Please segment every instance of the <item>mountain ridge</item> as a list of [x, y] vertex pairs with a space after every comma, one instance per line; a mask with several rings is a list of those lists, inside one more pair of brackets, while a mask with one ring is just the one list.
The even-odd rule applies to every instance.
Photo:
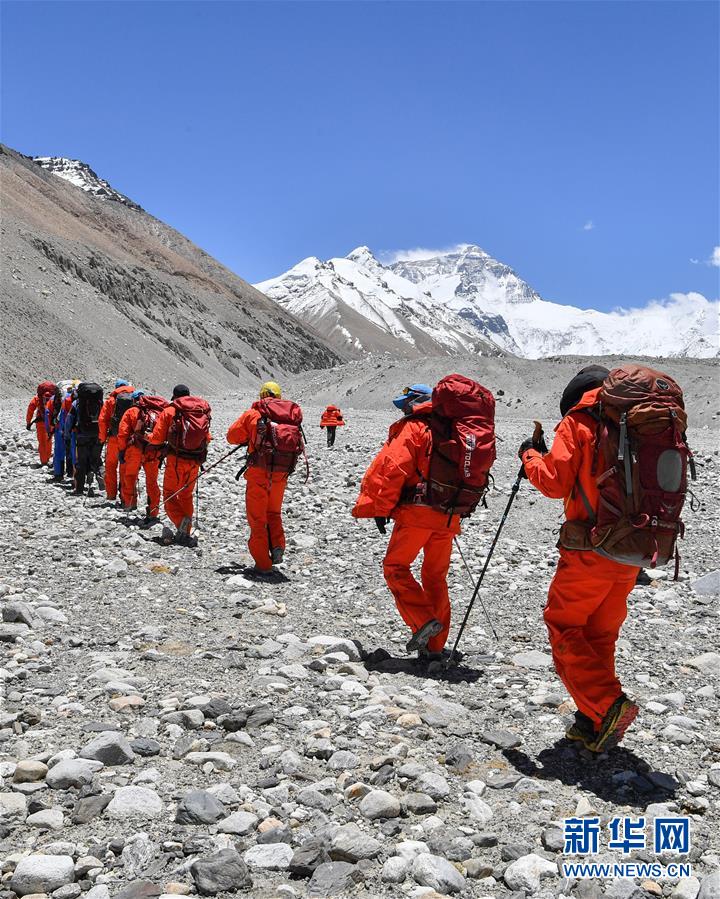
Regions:
[[[604, 312], [546, 301], [507, 264], [498, 261], [476, 244], [462, 244], [450, 250], [383, 263], [365, 246], [357, 247], [345, 256], [324, 261], [310, 256], [279, 276], [257, 283], [257, 287], [290, 312], [317, 328], [335, 348], [356, 358], [372, 353], [387, 351], [388, 341], [401, 356], [416, 357], [431, 352], [450, 355], [470, 351], [491, 355], [506, 352], [526, 358], [538, 358], [560, 354], [601, 355], [614, 354], [714, 357], [718, 355], [718, 304], [696, 293], [674, 294], [665, 302], [649, 303], [645, 308]], [[366, 320], [358, 324], [357, 315]]]
[[[198, 392], [215, 392], [252, 385], [270, 376], [282, 378], [287, 372], [329, 367], [343, 360], [315, 333], [175, 230], [110, 188], [101, 195], [0, 144], [0, 166], [3, 214], [2, 271], [3, 321], [0, 375], [8, 390], [24, 390], [46, 377], [84, 377], [104, 382], [127, 374], [145, 387], [166, 393], [179, 380]], [[98, 177], [87, 165], [80, 173]]]

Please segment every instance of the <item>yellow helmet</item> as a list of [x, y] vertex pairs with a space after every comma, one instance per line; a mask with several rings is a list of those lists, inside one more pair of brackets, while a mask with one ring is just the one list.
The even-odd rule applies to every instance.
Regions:
[[263, 384], [260, 390], [260, 399], [263, 399], [267, 397], [281, 398], [281, 388], [275, 381], [268, 381]]

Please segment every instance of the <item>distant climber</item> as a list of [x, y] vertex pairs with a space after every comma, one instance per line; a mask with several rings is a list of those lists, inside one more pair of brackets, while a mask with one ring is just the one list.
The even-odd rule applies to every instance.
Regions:
[[50, 435], [46, 427], [45, 412], [47, 403], [55, 394], [57, 389], [55, 383], [50, 381], [44, 381], [39, 384], [35, 393], [29, 402], [26, 412], [26, 427], [28, 431], [35, 425], [40, 465], [44, 466], [49, 463], [52, 451]]
[[328, 405], [322, 413], [320, 423], [320, 428], [325, 428], [327, 437], [327, 446], [330, 447], [334, 446], [337, 428], [346, 425], [340, 409], [334, 405]]

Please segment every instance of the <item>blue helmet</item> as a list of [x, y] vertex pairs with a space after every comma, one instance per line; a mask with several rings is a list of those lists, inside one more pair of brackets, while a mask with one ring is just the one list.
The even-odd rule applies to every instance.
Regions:
[[433, 388], [425, 384], [414, 384], [405, 388], [401, 394], [392, 401], [396, 408], [403, 410], [417, 403], [430, 400]]
[[116, 389], [123, 386], [129, 386], [129, 382], [127, 380], [121, 379], [116, 379], [114, 384], [114, 388]]
[[131, 397], [134, 400], [138, 399], [141, 396], [145, 395], [145, 391], [141, 389], [139, 389], [132, 392]]

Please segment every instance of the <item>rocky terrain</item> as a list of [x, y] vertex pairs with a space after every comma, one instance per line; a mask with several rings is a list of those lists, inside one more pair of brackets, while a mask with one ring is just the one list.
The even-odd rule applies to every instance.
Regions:
[[[201, 479], [198, 549], [164, 548], [133, 519], [95, 499], [75, 498], [37, 467], [34, 440], [23, 428], [19, 401], [1, 406], [0, 487], [4, 564], [0, 579], [2, 708], [0, 712], [0, 897], [52, 895], [53, 899], [128, 899], [189, 894], [271, 897], [536, 897], [716, 899], [720, 892], [720, 643], [717, 571], [718, 446], [712, 404], [715, 370], [695, 368], [694, 391], [707, 419], [689, 433], [698, 461], [697, 512], [688, 511], [680, 580], [673, 584], [663, 570], [634, 592], [618, 649], [618, 668], [627, 690], [642, 706], [641, 716], [620, 749], [596, 758], [562, 739], [572, 706], [552, 670], [541, 613], [556, 554], [554, 547], [561, 509], [523, 484], [481, 592], [499, 638], [496, 642], [478, 605], [463, 640], [464, 660], [457, 670], [427, 672], [405, 655], [406, 636], [379, 567], [387, 540], [349, 515], [361, 476], [393, 416], [386, 393], [408, 374], [359, 366], [301, 379], [293, 386], [305, 409], [312, 477], [294, 474], [286, 500], [287, 558], [276, 581], [262, 584], [244, 577], [246, 528], [235, 457]], [[682, 881], [573, 881], [561, 877], [563, 818], [577, 816], [658, 815], [691, 816], [693, 877]], [[474, 575], [478, 572], [517, 470], [515, 450], [537, 413], [530, 400], [568, 378], [548, 362], [543, 383], [531, 372], [497, 372], [499, 456], [489, 507], [466, 524], [461, 543]], [[252, 396], [213, 398], [215, 442], [209, 462], [223, 454], [225, 429]], [[317, 425], [321, 408], [331, 396], [349, 421], [330, 452]], [[459, 556], [449, 576], [457, 623], [472, 590]], [[555, 418], [550, 402], [544, 405], [547, 432]], [[418, 370], [418, 380], [432, 375], [432, 359]], [[629, 858], [657, 860], [642, 849]], [[604, 849], [601, 860], [621, 860]]]
[[318, 335], [177, 232], [110, 187], [82, 162], [43, 158], [37, 162], [0, 145], [0, 193], [3, 208], [1, 284], [3, 324], [0, 340], [0, 373], [5, 395], [23, 391], [49, 376], [48, 365], [78, 376], [104, 381], [129, 372], [149, 383], [159, 371], [164, 376], [155, 387], [162, 392], [179, 381], [193, 383], [203, 392], [228, 390], [238, 384], [248, 385], [272, 372], [294, 372], [336, 364], [340, 358]]

